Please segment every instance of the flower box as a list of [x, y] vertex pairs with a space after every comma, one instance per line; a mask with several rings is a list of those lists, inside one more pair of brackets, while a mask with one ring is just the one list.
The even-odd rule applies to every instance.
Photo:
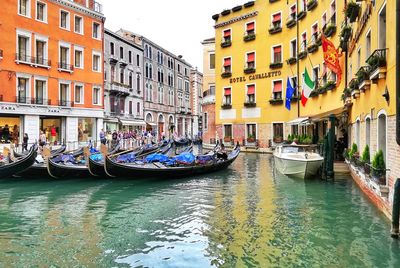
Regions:
[[275, 136], [273, 139], [274, 143], [282, 143], [283, 142], [283, 138], [279, 136]]
[[221, 43], [221, 47], [223, 48], [230, 47], [232, 43], [231, 40], [226, 40], [228, 41], [224, 41]]
[[352, 97], [355, 99], [359, 98], [360, 96], [360, 91], [357, 87], [355, 90], [354, 88], [351, 92]]
[[246, 139], [248, 143], [255, 143], [255, 138], [251, 137], [249, 137]]
[[315, 8], [318, 4], [317, 0], [309, 0], [307, 3], [307, 10], [310, 11]]
[[302, 59], [306, 58], [307, 54], [307, 51], [303, 51], [299, 53], [298, 54], [298, 59]]
[[257, 72], [256, 71], [256, 69], [252, 67], [248, 67], [250, 68], [245, 68], [244, 71], [245, 74], [249, 74]]
[[224, 137], [224, 142], [229, 143], [232, 141], [232, 137], [228, 136], [226, 137]]
[[348, 17], [350, 22], [351, 23], [355, 22], [359, 14], [360, 8], [360, 6], [356, 3], [352, 1], [350, 1], [347, 5], [345, 12], [346, 17]]
[[335, 88], [336, 88], [336, 82], [332, 81], [328, 81], [325, 86], [325, 87], [327, 91], [332, 90]]
[[256, 107], [256, 103], [254, 102], [246, 102], [245, 101], [244, 106], [248, 108], [252, 108]]
[[271, 63], [270, 66], [271, 69], [275, 69], [282, 68], [283, 67], [283, 63], [282, 62], [278, 62], [276, 63]]
[[221, 75], [222, 78], [228, 78], [232, 76], [232, 73], [230, 72], [223, 72]]
[[309, 53], [313, 53], [317, 51], [318, 50], [318, 46], [315, 42], [315, 44], [312, 44], [307, 47], [308, 54]]
[[269, 29], [269, 33], [272, 34], [278, 33], [282, 31], [282, 27], [279, 25], [277, 26], [273, 26]]
[[296, 64], [297, 60], [295, 57], [292, 57], [288, 59], [287, 62], [290, 66], [291, 65]]
[[352, 28], [349, 26], [344, 26], [342, 29], [341, 34], [342, 40], [346, 42], [350, 39], [352, 31]]
[[256, 35], [253, 33], [251, 34], [246, 34], [243, 39], [245, 42], [251, 41], [256, 39]]
[[274, 3], [280, 0], [269, 0], [269, 3]]
[[298, 20], [301, 20], [306, 16], [307, 12], [303, 10], [304, 11], [300, 11], [298, 14]]
[[286, 26], [289, 28], [291, 28], [295, 26], [296, 25], [296, 21], [294, 17], [292, 16], [290, 16], [286, 23]]
[[281, 99], [271, 99], [270, 98], [269, 103], [273, 105], [278, 104], [282, 104], [283, 102], [283, 100]]
[[230, 104], [222, 104], [221, 107], [223, 109], [231, 109], [232, 107], [232, 105]]
[[327, 37], [331, 37], [336, 31], [336, 25], [332, 23], [328, 24], [328, 25], [324, 31], [325, 36]]

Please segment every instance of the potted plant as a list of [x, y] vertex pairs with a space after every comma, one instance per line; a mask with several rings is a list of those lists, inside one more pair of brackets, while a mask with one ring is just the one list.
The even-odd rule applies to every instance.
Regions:
[[345, 25], [342, 29], [341, 34], [341, 38], [342, 36], [343, 41], [347, 42], [350, 39], [351, 35], [352, 29], [350, 25]]
[[314, 43], [310, 45], [307, 47], [308, 54], [309, 53], [313, 53], [317, 51], [318, 49], [318, 44]]
[[254, 143], [255, 141], [254, 135], [252, 135], [250, 134], [247, 138], [247, 142], [250, 143]]
[[304, 59], [307, 55], [307, 51], [305, 50], [298, 53], [298, 59]]
[[372, 163], [372, 176], [375, 181], [382, 185], [385, 185], [386, 183], [386, 167], [383, 152], [384, 151], [380, 150], [374, 155]]
[[336, 82], [332, 80], [328, 80], [326, 84], [325, 85], [327, 91], [332, 90], [336, 87]]
[[294, 135], [289, 134], [287, 140], [288, 143], [292, 143], [294, 139]]
[[307, 10], [309, 10], [309, 11], [313, 9], [317, 6], [318, 3], [317, 0], [309, 0], [307, 3]]
[[351, 94], [355, 99], [359, 97], [360, 96], [360, 92], [358, 88], [358, 79], [354, 78], [350, 81], [349, 85], [350, 91], [351, 89]]
[[296, 57], [290, 57], [287, 61], [288, 64], [291, 65], [296, 64], [297, 60]]
[[368, 144], [365, 147], [361, 157], [361, 162], [364, 168], [365, 175], [366, 174], [370, 174], [370, 165], [369, 167], [370, 161], [370, 152]]
[[352, 146], [351, 151], [349, 153], [350, 160], [352, 164], [355, 164], [356, 162], [356, 160], [359, 156], [358, 148], [357, 144], [353, 143]]
[[375, 71], [377, 67], [385, 67], [386, 65], [386, 59], [384, 53], [374, 53], [367, 59], [367, 63], [371, 66], [371, 72]]
[[269, 29], [269, 33], [272, 34], [274, 34], [282, 31], [282, 27], [280, 23], [273, 23]]
[[336, 32], [336, 25], [334, 23], [330, 22], [327, 26], [324, 32], [325, 36], [330, 37]]
[[286, 25], [289, 28], [291, 28], [296, 25], [295, 14], [291, 14], [291, 16], [290, 14], [287, 20]]
[[221, 43], [221, 47], [223, 48], [230, 47], [232, 43], [230, 39], [226, 40], [225, 40]]
[[273, 139], [275, 143], [282, 143], [283, 139], [282, 136], [277, 135], [276, 137], [275, 135]]
[[252, 33], [247, 33], [245, 34], [243, 40], [244, 38], [245, 43], [246, 42], [250, 41], [255, 40], [256, 36], [254, 32]]
[[228, 143], [231, 142], [232, 138], [231, 136], [225, 136], [224, 138], [224, 142]]
[[346, 17], [348, 17], [351, 23], [355, 22], [359, 14], [360, 8], [360, 6], [356, 3], [357, 2], [351, 1], [347, 3], [347, 6], [345, 12]]
[[271, 99], [270, 98], [269, 103], [273, 105], [275, 104], [279, 104], [283, 103], [283, 102], [282, 98], [279, 98], [275, 99]]

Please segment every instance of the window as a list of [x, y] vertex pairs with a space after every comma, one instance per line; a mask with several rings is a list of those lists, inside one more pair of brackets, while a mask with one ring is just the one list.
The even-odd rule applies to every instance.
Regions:
[[178, 66], [178, 72], [181, 73], [181, 67], [179, 63]]
[[190, 86], [189, 81], [184, 80], [186, 81], [184, 82], [185, 86], [185, 92], [190, 92]]
[[291, 51], [291, 57], [292, 57], [296, 58], [297, 56], [297, 40], [295, 39], [296, 40], [292, 40], [291, 43], [291, 48], [290, 53]]
[[120, 83], [123, 84], [124, 84], [124, 69], [121, 69], [120, 72]]
[[83, 69], [84, 65], [83, 64], [83, 48], [79, 48], [75, 46], [75, 54], [74, 52], [75, 59], [74, 66], [77, 68]]
[[246, 35], [254, 35], [255, 33], [255, 22], [250, 22], [246, 24]]
[[45, 94], [46, 88], [46, 81], [40, 80], [35, 80], [35, 99], [34, 103], [37, 104], [41, 105], [45, 104], [44, 101]]
[[136, 84], [137, 88], [137, 89], [138, 94], [141, 90], [141, 85], [140, 76], [141, 75], [137, 74], [137, 86]]
[[324, 86], [327, 82], [327, 67], [325, 62], [323, 62], [323, 74], [322, 76]]
[[297, 77], [292, 77], [291, 79], [291, 83], [292, 87], [296, 90], [295, 91], [293, 96], [296, 97], [297, 97], [298, 93], [297, 84]]
[[335, 24], [336, 24], [336, 4], [334, 0], [331, 4], [331, 16], [330, 23]]
[[152, 70], [152, 64], [150, 64], [149, 67], [149, 78], [152, 79], [153, 77], [153, 70], [152, 72], [153, 68]]
[[224, 125], [224, 139], [225, 137], [228, 138], [232, 138], [232, 125]]
[[209, 88], [209, 95], [215, 95], [215, 85], [210, 85]]
[[100, 54], [93, 54], [93, 71], [97, 72], [101, 72], [101, 58]]
[[283, 138], [284, 136], [283, 127], [283, 123], [273, 123], [273, 136], [274, 140], [277, 138]]
[[60, 12], [60, 27], [64, 29], [68, 30], [70, 29], [69, 12], [62, 10]]
[[17, 97], [18, 101], [16, 102], [21, 103], [27, 103], [30, 89], [29, 88], [30, 82], [29, 78], [19, 77], [17, 79], [18, 95]]
[[138, 67], [140, 67], [140, 57], [138, 53], [136, 56], [136, 62]]
[[96, 87], [94, 88], [93, 89], [93, 104], [96, 105], [101, 105], [100, 98], [100, 90], [101, 92], [100, 88]]
[[322, 16], [322, 31], [325, 31], [327, 23], [327, 16], [325, 12]]
[[129, 51], [128, 54], [128, 61], [131, 65], [132, 61], [132, 51]]
[[128, 79], [129, 87], [131, 90], [132, 92], [133, 86], [133, 77], [132, 72], [129, 72], [129, 78]]
[[183, 90], [183, 83], [181, 78], [178, 78], [178, 90]]
[[318, 39], [318, 23], [317, 23], [313, 25], [312, 28], [312, 41], [315, 45]]
[[83, 95], [84, 97], [83, 90], [83, 86], [81, 85], [75, 85], [75, 93], [74, 91], [75, 99], [75, 103], [79, 104], [83, 104]]
[[231, 89], [230, 87], [228, 88], [224, 88], [224, 94], [223, 101], [223, 105], [231, 105], [232, 103], [231, 93]]
[[93, 24], [93, 32], [92, 37], [96, 39], [100, 39], [101, 38], [100, 33], [100, 24], [95, 22]]
[[367, 144], [370, 148], [371, 146], [371, 121], [370, 117], [367, 117], [365, 121], [366, 123], [366, 146]]
[[379, 13], [378, 24], [378, 44], [380, 49], [384, 49], [388, 48], [386, 46], [386, 4], [385, 4]]
[[18, 0], [18, 14], [23, 16], [30, 17], [30, 0]]
[[164, 92], [162, 87], [159, 87], [158, 90], [158, 102], [159, 104], [163, 104], [164, 103], [163, 98]]
[[274, 29], [280, 28], [282, 27], [281, 24], [281, 13], [275, 13], [277, 14], [273, 14], [272, 17], [272, 25]]
[[296, 4], [295, 4], [291, 6], [290, 9], [290, 16], [292, 20], [293, 18], [293, 21], [296, 17]]
[[231, 30], [229, 29], [225, 30], [223, 32], [223, 42], [231, 42]]
[[273, 47], [273, 63], [282, 63], [282, 50], [281, 46], [277, 46]]
[[145, 77], [148, 78], [149, 78], [149, 66], [147, 62], [145, 65]]
[[68, 106], [69, 96], [69, 84], [61, 83], [60, 84], [59, 101], [59, 106]]
[[249, 69], [255, 69], [255, 52], [249, 52], [251, 53], [247, 53], [246, 58], [246, 64], [247, 64], [246, 68]]
[[215, 68], [215, 53], [210, 53], [209, 56], [209, 68], [210, 70], [214, 70]]
[[359, 70], [361, 66], [361, 48], [359, 48], [357, 52], [357, 70]]
[[253, 84], [251, 85], [247, 85], [246, 100], [247, 103], [255, 103], [255, 85]]
[[18, 36], [18, 52], [17, 59], [21, 61], [28, 62], [30, 61], [30, 45], [31, 47], [30, 41], [30, 37], [19, 35]]
[[149, 58], [152, 59], [152, 47], [149, 47]]
[[144, 49], [145, 57], [149, 58], [147, 57], [149, 57], [149, 52], [148, 48], [149, 48], [146, 44], [145, 47], [145, 51]]
[[120, 52], [119, 56], [120, 54], [120, 59], [124, 59], [124, 48], [122, 47], [120, 47]]
[[131, 101], [129, 101], [129, 114], [132, 115], [133, 113], [133, 102]]
[[111, 67], [110, 70], [111, 68], [110, 74], [111, 78], [111, 82], [112, 84], [115, 80], [116, 71], [115, 70], [115, 66], [111, 66]]
[[44, 65], [48, 66], [47, 55], [47, 42], [43, 40], [36, 40], [36, 63], [40, 65]]
[[255, 142], [256, 136], [256, 124], [246, 124], [246, 128], [247, 142], [251, 142], [249, 143]]
[[208, 114], [206, 111], [204, 114], [204, 129], [207, 130], [208, 128]]
[[301, 47], [302, 51], [305, 51], [307, 48], [307, 34], [305, 31], [302, 35], [302, 40]]
[[36, 20], [44, 22], [47, 22], [47, 5], [45, 3], [37, 1], [36, 4]]
[[68, 70], [70, 69], [69, 62], [70, 64], [70, 58], [69, 47], [60, 46], [60, 64], [59, 68], [61, 69]]
[[188, 76], [188, 69], [186, 68], [185, 67], [184, 72], [185, 76]]
[[224, 66], [223, 64], [224, 69], [224, 73], [230, 73], [231, 71], [231, 59], [230, 57], [228, 58], [224, 58]]
[[139, 102], [137, 104], [137, 110], [136, 108], [137, 115], [138, 115], [142, 114], [140, 113], [141, 107], [140, 109], [141, 106]]
[[79, 16], [76, 16], [75, 14], [75, 19], [74, 23], [75, 25], [74, 29], [75, 33], [83, 34], [83, 18]]
[[274, 100], [278, 100], [282, 99], [282, 81], [280, 80], [278, 81], [273, 81], [273, 96], [272, 96]]
[[371, 30], [367, 33], [366, 38], [366, 59], [368, 59], [368, 58], [371, 54]]
[[115, 54], [115, 46], [113, 42], [110, 42], [110, 54], [113, 55]]
[[301, 0], [299, 1], [301, 6], [301, 11], [306, 11], [307, 4], [306, 1], [308, 0]]

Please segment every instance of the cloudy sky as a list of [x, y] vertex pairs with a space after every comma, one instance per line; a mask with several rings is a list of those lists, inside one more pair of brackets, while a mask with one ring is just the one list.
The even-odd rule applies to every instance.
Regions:
[[243, 4], [246, 0], [201, 0], [199, 1], [191, 0], [96, 0], [103, 4], [103, 8], [106, 18], [106, 28], [114, 31], [123, 28], [145, 36], [149, 39], [177, 55], [183, 55], [185, 60], [202, 70], [202, 47], [200, 42], [205, 39], [214, 36], [212, 15], [233, 7], [239, 4]]

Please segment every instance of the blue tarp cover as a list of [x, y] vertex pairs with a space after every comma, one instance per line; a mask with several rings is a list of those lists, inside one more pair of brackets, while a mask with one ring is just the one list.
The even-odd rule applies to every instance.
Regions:
[[182, 164], [192, 164], [194, 163], [196, 158], [193, 153], [185, 152], [184, 152], [175, 157], [174, 158], [175, 161]]
[[166, 155], [160, 154], [155, 153], [155, 154], [148, 155], [145, 159], [145, 162], [151, 163], [154, 162], [158, 162], [163, 163], [168, 161], [169, 159]]
[[117, 162], [124, 163], [131, 163], [135, 162], [136, 158], [136, 153], [131, 153], [127, 154], [121, 155], [117, 157]]
[[104, 159], [102, 154], [94, 154], [89, 157], [93, 160], [93, 161], [98, 162], [102, 161]]

